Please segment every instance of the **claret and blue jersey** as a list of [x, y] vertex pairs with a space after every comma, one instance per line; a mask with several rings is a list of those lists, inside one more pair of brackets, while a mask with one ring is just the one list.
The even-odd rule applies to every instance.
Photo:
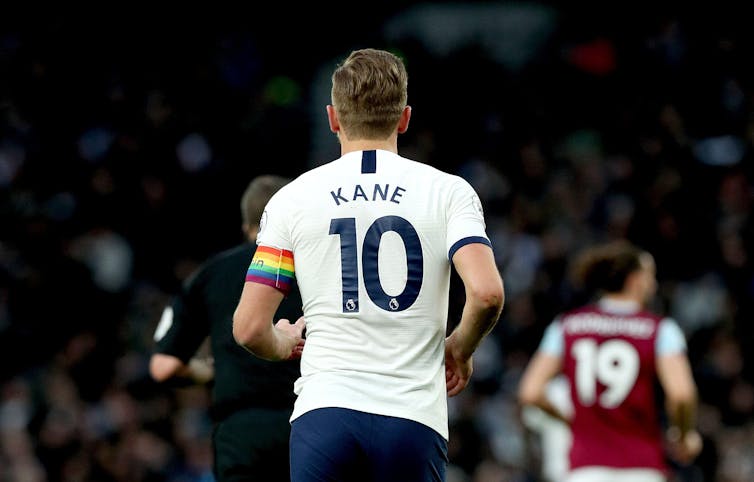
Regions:
[[644, 310], [635, 302], [604, 298], [597, 303], [562, 314], [547, 329], [539, 348], [542, 352], [562, 358], [564, 373], [570, 382], [572, 400], [574, 411], [571, 426], [573, 441], [570, 453], [571, 469], [596, 466], [622, 468], [642, 467], [662, 471], [667, 469], [663, 452], [660, 418], [656, 401], [656, 358], [685, 352], [686, 346], [682, 331], [673, 319], [660, 317]]

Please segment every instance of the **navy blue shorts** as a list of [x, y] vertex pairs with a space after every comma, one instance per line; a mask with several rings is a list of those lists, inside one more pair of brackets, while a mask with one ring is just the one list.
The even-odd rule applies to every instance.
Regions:
[[291, 482], [327, 481], [332, 482], [384, 482], [431, 482], [444, 481], [448, 461], [446, 440], [434, 430], [420, 423], [406, 419], [372, 414], [341, 408], [324, 408], [308, 412], [292, 421], [290, 441]]

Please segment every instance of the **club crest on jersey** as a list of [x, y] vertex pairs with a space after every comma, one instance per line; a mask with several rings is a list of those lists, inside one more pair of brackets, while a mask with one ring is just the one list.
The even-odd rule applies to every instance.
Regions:
[[259, 230], [257, 236], [258, 238], [262, 234], [265, 228], [267, 223], [267, 219], [268, 215], [266, 209], [262, 214], [259, 223]]
[[484, 215], [483, 208], [481, 201], [477, 195], [474, 195], [472, 201], [474, 208], [478, 211], [480, 215]]

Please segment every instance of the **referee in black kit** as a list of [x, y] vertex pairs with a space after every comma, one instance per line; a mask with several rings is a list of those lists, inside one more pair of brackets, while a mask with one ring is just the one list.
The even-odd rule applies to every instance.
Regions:
[[[215, 425], [213, 435], [214, 473], [217, 481], [289, 481], [289, 452], [290, 418], [295, 398], [293, 384], [300, 374], [299, 361], [271, 362], [255, 357], [236, 343], [232, 331], [232, 318], [243, 287], [246, 273], [256, 249], [255, 241], [259, 228], [258, 223], [268, 199], [290, 180], [279, 176], [263, 175], [252, 180], [242, 197], [241, 208], [246, 242], [212, 257], [187, 279], [181, 291], [165, 309], [154, 336], [156, 342], [155, 351], [150, 360], [150, 374], [157, 381], [204, 383], [214, 380], [210, 415]], [[302, 315], [301, 298], [295, 287], [277, 311], [275, 319], [286, 318], [294, 322]], [[208, 335], [210, 339], [213, 363], [194, 356]]]

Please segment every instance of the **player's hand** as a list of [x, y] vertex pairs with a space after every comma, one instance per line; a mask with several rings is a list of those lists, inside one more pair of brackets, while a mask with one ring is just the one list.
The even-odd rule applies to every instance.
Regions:
[[302, 315], [295, 323], [291, 323], [288, 319], [281, 319], [274, 325], [287, 335], [286, 344], [286, 355], [282, 359], [292, 360], [301, 358], [305, 342], [303, 335], [306, 325], [305, 319]]
[[214, 364], [214, 359], [211, 357], [202, 358], [194, 357], [189, 361], [187, 370], [191, 379], [198, 384], [206, 384], [213, 380], [215, 375]]
[[461, 352], [456, 345], [455, 332], [445, 339], [445, 363], [446, 387], [448, 396], [452, 397], [460, 393], [467, 385], [473, 372], [473, 357], [465, 358], [461, 356]]
[[700, 453], [703, 445], [701, 435], [695, 430], [688, 431], [682, 439], [678, 427], [672, 427], [667, 430], [666, 435], [667, 445], [670, 456], [677, 462], [683, 465], [691, 463]]

